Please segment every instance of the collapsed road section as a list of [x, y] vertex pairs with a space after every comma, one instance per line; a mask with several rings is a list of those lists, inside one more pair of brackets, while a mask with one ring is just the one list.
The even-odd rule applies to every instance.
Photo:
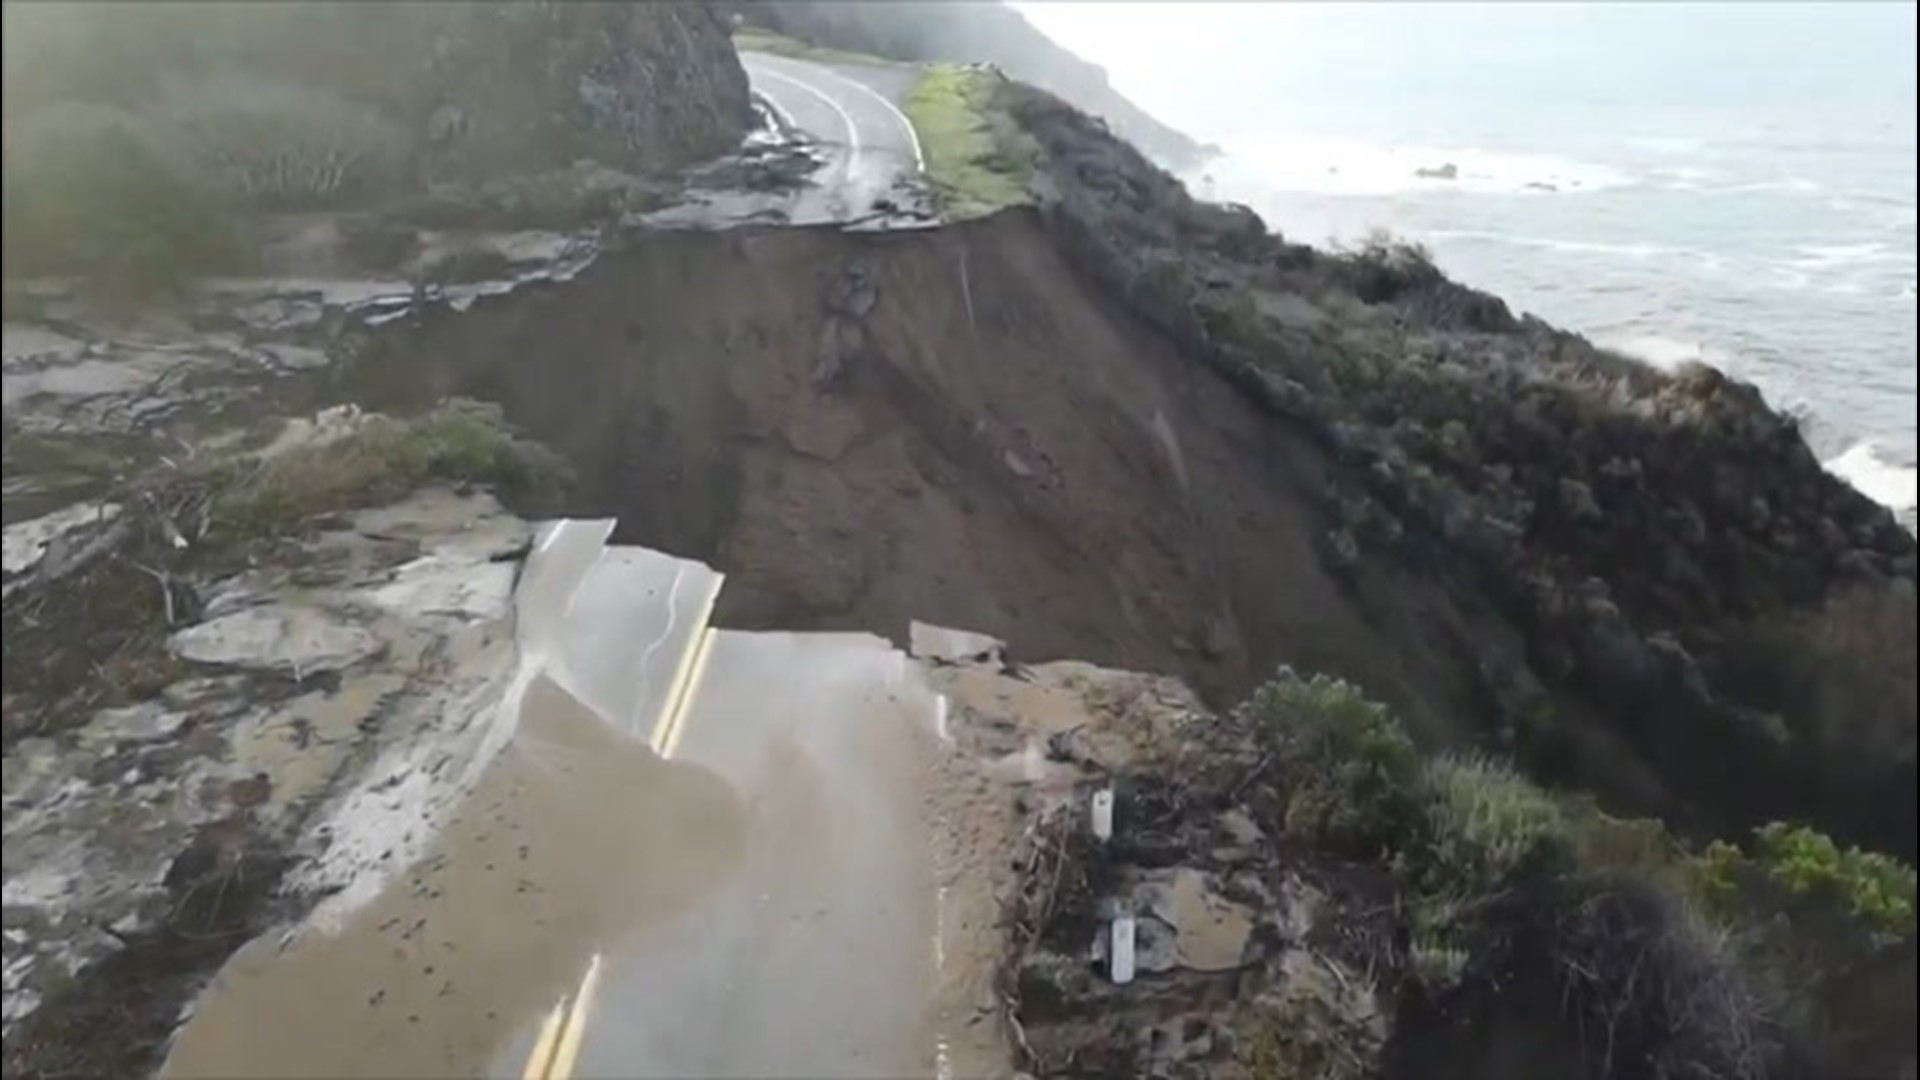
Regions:
[[929, 687], [919, 664], [873, 635], [717, 632], [706, 625], [721, 578], [702, 564], [606, 542], [612, 521], [550, 523], [535, 538], [516, 591], [518, 665], [489, 724], [477, 725], [469, 778], [387, 761], [326, 811], [332, 845], [304, 876], [340, 888], [292, 932], [266, 935], [236, 953], [176, 1036], [163, 1076], [888, 1076], [993, 1071], [996, 1043], [973, 1006], [990, 976], [962, 961], [995, 955], [964, 940], [991, 926], [991, 918], [948, 919], [977, 878], [943, 865], [957, 837], [941, 810], [944, 700]]

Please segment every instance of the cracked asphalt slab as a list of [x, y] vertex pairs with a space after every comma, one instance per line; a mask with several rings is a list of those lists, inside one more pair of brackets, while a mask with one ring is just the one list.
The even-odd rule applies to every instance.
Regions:
[[736, 633], [706, 626], [721, 576], [700, 564], [641, 549], [605, 546], [612, 522], [558, 522], [541, 530], [516, 590], [518, 669], [502, 698], [474, 779], [411, 857], [396, 862], [373, 851], [393, 836], [361, 828], [371, 889], [319, 909], [303, 928], [253, 941], [230, 962], [176, 1036], [163, 1076], [940, 1076], [978, 1018], [946, 1001], [944, 987], [982, 985], [981, 973], [956, 978], [958, 947], [942, 860], [944, 821], [936, 812], [945, 707], [918, 663], [871, 634]]

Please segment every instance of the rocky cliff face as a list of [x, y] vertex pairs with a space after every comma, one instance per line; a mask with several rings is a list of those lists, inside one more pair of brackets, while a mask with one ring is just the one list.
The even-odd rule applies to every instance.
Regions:
[[736, 147], [752, 119], [747, 82], [721, 20], [702, 3], [578, 4], [521, 0], [509, 3], [294, 3], [238, 8], [215, 4], [169, 3], [120, 8], [19, 5], [7, 7], [5, 253], [8, 273], [75, 273], [147, 280], [245, 268], [260, 214], [369, 209], [432, 200], [459, 208], [461, 192], [520, 180], [535, 193], [509, 202], [590, 202], [589, 175], [661, 176]]
[[[591, 156], [618, 167], [669, 167], [732, 147], [750, 118], [746, 82], [720, 20], [704, 4], [408, 3], [365, 5], [316, 0], [248, 10], [193, 3], [155, 4], [115, 11], [35, 5], [7, 11], [6, 113], [11, 120], [54, 105], [82, 102], [150, 113], [155, 124], [171, 119], [167, 105], [256, 112], [283, 88], [375, 111], [413, 151], [439, 165], [526, 169], [567, 166], [576, 157]], [[301, 120], [330, 129], [315, 136], [343, 136], [353, 123], [309, 109], [267, 116], [254, 135], [287, 137]], [[241, 95], [250, 88], [255, 100], [209, 100], [217, 89]]]
[[411, 93], [413, 110], [432, 104], [419, 121], [445, 162], [501, 168], [532, 159], [559, 166], [587, 156], [616, 167], [660, 169], [714, 156], [736, 145], [750, 116], [746, 79], [717, 16], [705, 4], [481, 4], [461, 5], [432, 39], [422, 85]]
[[822, 0], [739, 0], [727, 6], [748, 22], [817, 44], [908, 60], [995, 64], [1013, 77], [1050, 90], [1089, 113], [1104, 118], [1116, 132], [1174, 169], [1195, 166], [1208, 157], [1209, 150], [1149, 114], [1111, 87], [1105, 70], [1054, 43], [1013, 9], [1000, 3], [933, 2], [908, 4], [884, 4]]

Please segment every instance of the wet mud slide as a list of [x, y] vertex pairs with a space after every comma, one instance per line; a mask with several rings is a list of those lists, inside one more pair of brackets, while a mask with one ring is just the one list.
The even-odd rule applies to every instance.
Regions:
[[707, 561], [730, 577], [715, 620], [729, 628], [864, 629], [902, 643], [912, 619], [977, 628], [1005, 639], [1021, 658], [1073, 657], [1135, 670], [1178, 672], [1224, 700], [1265, 675], [1277, 659], [1360, 676], [1436, 730], [1475, 705], [1473, 680], [1450, 644], [1470, 633], [1477, 614], [1386, 568], [1328, 569], [1325, 458], [1308, 439], [1270, 418], [1074, 272], [1033, 212], [1015, 211], [938, 230], [884, 235], [797, 228], [633, 235], [564, 285], [536, 286], [388, 327], [368, 338], [328, 392], [381, 408], [410, 410], [452, 393], [501, 402], [512, 420], [573, 462], [581, 477], [570, 512], [619, 518], [617, 539]]

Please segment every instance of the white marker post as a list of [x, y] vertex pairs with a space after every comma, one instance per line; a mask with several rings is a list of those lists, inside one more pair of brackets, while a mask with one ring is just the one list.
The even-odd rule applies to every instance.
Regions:
[[1107, 787], [1095, 792], [1091, 800], [1091, 828], [1096, 839], [1104, 843], [1111, 839], [1113, 832], [1113, 824], [1115, 797], [1112, 787]]
[[1110, 950], [1110, 978], [1115, 985], [1125, 985], [1133, 979], [1135, 971], [1135, 918], [1128, 914], [1117, 915], [1112, 924]]

